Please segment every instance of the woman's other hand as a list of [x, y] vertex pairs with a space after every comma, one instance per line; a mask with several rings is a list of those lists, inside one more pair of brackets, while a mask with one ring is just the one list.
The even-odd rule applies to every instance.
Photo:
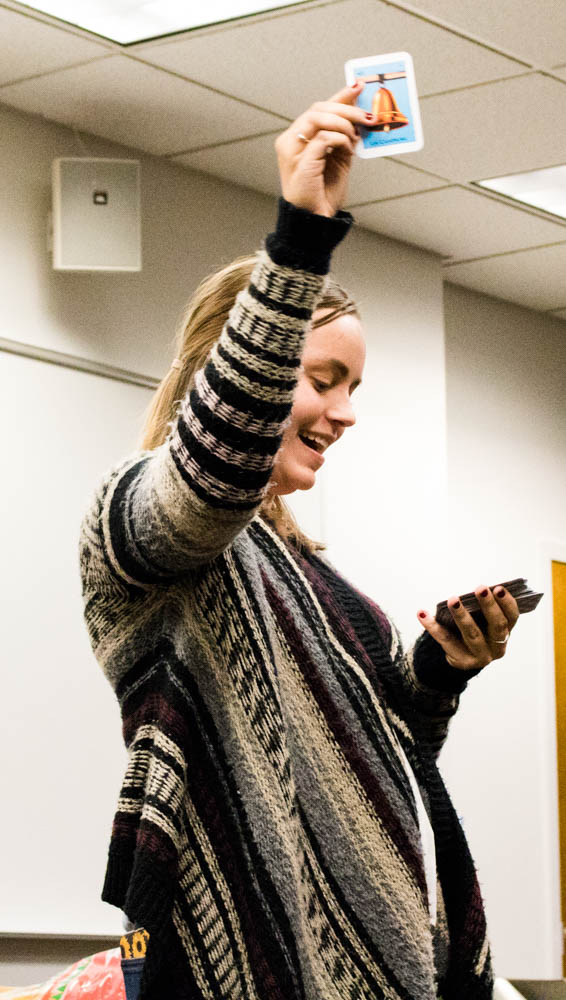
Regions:
[[435, 618], [426, 611], [418, 611], [419, 622], [443, 648], [448, 662], [453, 667], [466, 671], [484, 667], [492, 661], [503, 657], [507, 649], [507, 640], [519, 617], [517, 602], [503, 587], [495, 587], [493, 593], [487, 586], [479, 586], [475, 591], [482, 612], [486, 620], [486, 626], [484, 632], [465, 609], [458, 597], [450, 597], [447, 603], [453, 619], [460, 632], [459, 639], [437, 622]]
[[317, 102], [295, 120], [276, 140], [275, 147], [277, 153], [283, 198], [292, 204], [316, 214], [333, 217], [345, 202], [348, 178], [357, 138], [356, 126], [366, 124], [375, 118], [356, 106], [354, 102], [365, 84], [359, 83], [346, 87], [325, 102]]

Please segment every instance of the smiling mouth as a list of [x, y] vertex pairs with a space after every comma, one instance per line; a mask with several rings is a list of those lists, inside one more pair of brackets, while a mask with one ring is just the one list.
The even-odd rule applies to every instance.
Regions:
[[309, 448], [314, 451], [318, 454], [323, 454], [321, 453], [325, 450], [325, 446], [321, 442], [309, 437], [308, 435], [299, 434], [299, 439]]

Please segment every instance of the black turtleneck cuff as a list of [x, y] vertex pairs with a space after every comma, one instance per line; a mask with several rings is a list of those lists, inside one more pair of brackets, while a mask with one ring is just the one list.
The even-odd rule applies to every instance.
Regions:
[[265, 243], [266, 249], [274, 263], [322, 275], [329, 272], [332, 252], [349, 230], [353, 222], [353, 218], [349, 212], [340, 211], [332, 218], [311, 213], [280, 198], [276, 228], [267, 238]]
[[425, 632], [419, 638], [415, 644], [413, 655], [414, 670], [419, 681], [428, 687], [446, 694], [461, 694], [465, 689], [469, 680], [479, 674], [483, 668], [465, 671], [451, 666], [447, 661], [443, 649], [429, 633]]

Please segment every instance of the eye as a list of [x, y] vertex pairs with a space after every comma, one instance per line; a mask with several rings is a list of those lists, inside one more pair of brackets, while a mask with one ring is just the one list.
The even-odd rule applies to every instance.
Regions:
[[330, 388], [331, 388], [331, 383], [324, 382], [318, 379], [314, 378], [313, 377], [312, 382], [313, 386], [317, 392], [321, 393]]

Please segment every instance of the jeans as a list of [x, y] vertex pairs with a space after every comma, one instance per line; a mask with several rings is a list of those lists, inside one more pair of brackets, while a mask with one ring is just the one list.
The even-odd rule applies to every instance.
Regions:
[[125, 986], [126, 1000], [138, 1000], [140, 988], [143, 966], [145, 957], [123, 960], [121, 963]]

